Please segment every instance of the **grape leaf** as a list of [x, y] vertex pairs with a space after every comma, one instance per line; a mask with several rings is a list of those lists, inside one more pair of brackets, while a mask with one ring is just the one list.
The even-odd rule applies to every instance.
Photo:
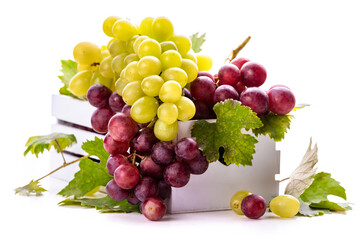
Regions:
[[41, 187], [38, 181], [31, 180], [30, 183], [22, 187], [19, 187], [15, 189], [15, 194], [23, 195], [25, 196], [29, 196], [33, 193], [37, 196], [41, 196], [43, 191], [48, 191]]
[[264, 115], [260, 116], [260, 118], [263, 124], [263, 126], [259, 128], [255, 129], [253, 129], [253, 133], [257, 136], [261, 134], [264, 135], [269, 135], [269, 137], [275, 141], [280, 141], [285, 138], [285, 134], [290, 127], [291, 117], [290, 115], [278, 115], [273, 113], [269, 113]]
[[192, 137], [195, 138], [199, 146], [203, 150], [203, 154], [207, 157], [208, 161], [212, 162], [219, 159], [219, 148], [223, 146], [224, 150], [223, 157], [226, 164], [247, 165], [252, 165], [253, 154], [255, 153], [255, 144], [258, 142], [256, 138], [248, 134], [242, 133], [242, 129], [252, 129], [261, 127], [262, 123], [255, 113], [251, 111], [249, 107], [243, 106], [242, 107], [239, 101], [230, 99], [217, 103], [214, 107], [214, 111], [217, 115], [217, 119], [215, 123], [210, 123], [204, 120], [197, 121], [193, 126], [191, 132]]
[[196, 53], [200, 53], [198, 52], [202, 51], [201, 47], [205, 41], [206, 39], [205, 40], [206, 36], [206, 33], [203, 34], [199, 36], [199, 32], [196, 33], [190, 36], [191, 44], [192, 42], [191, 46], [192, 50]]
[[69, 87], [69, 83], [71, 79], [77, 72], [77, 64], [75, 61], [71, 60], [61, 60], [61, 68], [63, 69], [59, 70], [64, 74], [58, 77], [64, 85], [64, 86], [59, 89], [59, 93], [63, 95], [65, 95], [77, 98], [77, 97], [70, 92], [68, 88]]
[[313, 181], [313, 177], [316, 173], [316, 169], [314, 167], [318, 161], [318, 154], [317, 156], [318, 149], [317, 144], [312, 149], [312, 139], [310, 139], [310, 143], [308, 148], [302, 160], [299, 165], [292, 173], [289, 178], [290, 180], [285, 189], [285, 193], [293, 196], [297, 198], [310, 186]]
[[43, 153], [45, 149], [49, 151], [53, 146], [57, 151], [58, 153], [62, 151], [66, 148], [71, 146], [72, 144], [77, 142], [75, 137], [73, 134], [55, 133], [48, 134], [50, 135], [36, 136], [30, 137], [25, 145], [27, 148], [24, 153], [24, 157], [25, 156], [31, 151], [31, 153], [36, 155], [37, 158], [39, 154], [39, 153]]
[[79, 164], [80, 170], [74, 175], [74, 179], [70, 181], [68, 185], [57, 194], [59, 194], [65, 197], [73, 196], [75, 197], [79, 197], [83, 196], [90, 191], [99, 186], [106, 186], [107, 182], [111, 180], [112, 176], [107, 172], [106, 166], [107, 158], [109, 157], [109, 153], [107, 153], [103, 146], [103, 140], [95, 136], [95, 140], [88, 140], [82, 144], [82, 150], [86, 151], [89, 155], [98, 157], [101, 161], [98, 163], [88, 158], [82, 159]]
[[63, 206], [78, 206], [91, 207], [96, 209], [103, 213], [118, 212], [126, 212], [124, 213], [136, 212], [140, 213], [139, 204], [135, 205], [128, 203], [127, 200], [120, 201], [116, 201], [107, 195], [105, 197], [97, 198], [68, 198], [58, 203], [58, 205]]
[[310, 207], [310, 203], [303, 202], [300, 198], [299, 200], [300, 204], [300, 208], [298, 214], [296, 215], [301, 216], [312, 217], [317, 216], [321, 216], [325, 214], [323, 213], [330, 213], [330, 211], [326, 210], [324, 210], [314, 209]]

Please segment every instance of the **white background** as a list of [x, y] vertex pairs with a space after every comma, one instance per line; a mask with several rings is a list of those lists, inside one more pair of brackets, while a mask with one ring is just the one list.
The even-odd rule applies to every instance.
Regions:
[[[58, 208], [55, 204], [61, 200], [50, 191], [40, 198], [14, 196], [13, 189], [43, 175], [49, 171], [49, 154], [45, 153], [38, 159], [31, 156], [23, 157], [24, 145], [29, 136], [50, 134], [50, 124], [56, 121], [51, 115], [51, 95], [57, 93], [62, 84], [58, 78], [61, 59], [72, 59], [72, 49], [79, 41], [89, 41], [105, 46], [109, 38], [102, 33], [102, 22], [107, 16], [116, 15], [138, 23], [146, 16], [167, 16], [173, 23], [176, 33], [190, 35], [195, 32], [206, 33], [207, 40], [203, 47], [204, 52], [213, 58], [214, 64], [211, 72], [215, 73], [232, 50], [249, 35], [253, 38], [240, 55], [262, 64], [267, 68], [268, 76], [264, 89], [276, 84], [287, 84], [295, 93], [298, 103], [310, 103], [311, 107], [296, 112], [290, 131], [281, 145], [283, 152], [281, 175], [286, 178], [299, 162], [307, 147], [310, 137], [319, 145], [319, 171], [329, 172], [347, 189], [348, 201], [359, 204], [359, 120], [359, 87], [360, 52], [359, 5], [352, 1], [163, 1], [32, 1], [3, 1], [0, 6], [1, 44], [0, 60], [1, 74], [0, 104], [1, 128], [1, 204], [5, 212], [0, 214], [6, 222], [1, 224], [2, 234], [9, 233], [27, 237], [32, 231], [38, 238], [76, 236], [105, 236], [121, 237], [116, 230], [126, 235], [125, 226], [140, 235], [164, 237], [178, 237], [185, 233], [202, 236], [208, 234], [219, 235], [236, 233], [240, 236], [295, 237], [301, 237], [309, 232], [318, 236], [346, 236], [356, 229], [350, 226], [358, 219], [358, 205], [353, 205], [354, 210], [345, 215], [334, 215], [315, 218], [297, 218], [289, 220], [280, 220], [271, 216], [258, 221], [252, 221], [236, 216], [229, 211], [194, 214], [169, 215], [163, 222], [151, 223], [139, 215], [100, 214], [91, 209]], [[162, 231], [153, 236], [151, 229]], [[329, 229], [339, 229], [334, 232]]]

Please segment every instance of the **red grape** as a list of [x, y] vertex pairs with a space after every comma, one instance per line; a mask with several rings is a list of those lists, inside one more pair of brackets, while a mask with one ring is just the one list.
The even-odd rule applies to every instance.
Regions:
[[238, 67], [239, 71], [245, 63], [250, 61], [249, 59], [245, 58], [237, 58], [233, 59], [230, 63], [235, 65]]
[[122, 163], [114, 172], [114, 179], [117, 185], [122, 188], [125, 189], [131, 189], [135, 187], [139, 181], [140, 179], [140, 174], [137, 168], [133, 165], [129, 163]]
[[218, 76], [218, 80], [219, 78], [218, 85], [224, 85], [224, 84], [233, 86], [237, 85], [235, 84], [240, 81], [240, 71], [237, 66], [236, 66], [233, 64], [225, 64], [219, 69]]
[[109, 98], [109, 105], [111, 109], [115, 112], [121, 112], [125, 104], [125, 103], [122, 98], [117, 92], [113, 92]]
[[106, 186], [106, 191], [109, 196], [116, 201], [123, 201], [128, 195], [128, 191], [121, 188], [117, 185], [113, 179], [109, 181]]
[[241, 209], [245, 216], [252, 219], [257, 219], [264, 215], [264, 214], [266, 210], [266, 203], [263, 197], [260, 196], [255, 194], [252, 194], [247, 196], [242, 200], [241, 205]]
[[141, 207], [141, 211], [146, 218], [152, 221], [157, 221], [161, 219], [164, 216], [166, 212], [166, 206], [164, 200], [160, 199], [162, 198], [154, 197], [150, 197], [152, 198], [148, 198], [145, 202], [144, 201]]
[[108, 130], [108, 125], [109, 121], [111, 118], [115, 113], [109, 109], [107, 108], [97, 108], [93, 113], [91, 117], [91, 125], [94, 131], [98, 132], [99, 133], [106, 133]]
[[238, 92], [239, 96], [240, 96], [242, 92], [246, 89], [246, 87], [240, 80], [234, 87], [237, 92]]
[[161, 179], [163, 175], [163, 167], [157, 164], [152, 160], [151, 156], [146, 156], [140, 163], [140, 169], [142, 176], [150, 176], [159, 179]]
[[177, 188], [185, 186], [189, 181], [190, 179], [190, 170], [186, 163], [182, 162], [176, 161], [167, 166], [164, 170], [164, 179], [166, 183], [173, 187], [177, 187]]
[[166, 199], [170, 197], [171, 193], [172, 190], [170, 185], [168, 185], [165, 181], [161, 180], [163, 181], [159, 181], [158, 184], [159, 193], [158, 194], [159, 197], [165, 200]]
[[219, 103], [217, 102], [223, 101], [227, 99], [232, 99], [237, 100], [239, 99], [239, 95], [238, 93], [233, 86], [229, 85], [220, 85], [215, 91], [213, 99], [214, 104]]
[[159, 142], [159, 141], [155, 136], [152, 128], [143, 128], [138, 132], [132, 140], [132, 143], [135, 150], [140, 154], [144, 155], [148, 155], [151, 153], [152, 147], [155, 143]]
[[134, 190], [134, 195], [142, 202], [143, 202], [148, 198], [157, 196], [158, 192], [158, 182], [154, 179], [150, 177], [142, 177]]
[[115, 141], [111, 136], [109, 133], [107, 133], [104, 138], [103, 144], [106, 151], [110, 154], [121, 154], [126, 153], [129, 148], [129, 142], [125, 142]]
[[154, 162], [160, 165], [167, 165], [175, 160], [175, 153], [174, 146], [172, 143], [168, 142], [159, 142], [155, 144], [152, 149], [151, 157]]
[[261, 65], [257, 63], [253, 62], [246, 62], [242, 67], [240, 71], [240, 80], [245, 86], [250, 87], [258, 87], [260, 86], [265, 82], [267, 75], [266, 69]]
[[198, 145], [196, 141], [193, 138], [187, 137], [183, 138], [175, 145], [175, 154], [182, 159], [189, 160], [194, 159], [199, 153]]
[[110, 89], [105, 86], [101, 84], [94, 84], [88, 89], [87, 94], [87, 99], [90, 104], [95, 107], [100, 108], [107, 107], [109, 98], [112, 93]]
[[206, 103], [212, 103], [214, 93], [216, 88], [215, 84], [209, 77], [205, 76], [199, 76], [192, 82], [191, 83], [190, 88], [190, 92], [193, 97], [198, 100], [202, 101]]
[[125, 163], [129, 163], [127, 157], [121, 154], [117, 154], [115, 155], [111, 155], [108, 157], [106, 167], [109, 174], [113, 176], [114, 174], [115, 169], [121, 165], [121, 164]]
[[199, 175], [202, 174], [208, 169], [209, 163], [206, 157], [202, 155], [202, 154], [200, 151], [199, 153], [195, 158], [190, 161], [187, 162], [188, 165], [190, 169], [190, 172], [193, 174]]
[[129, 142], [135, 135], [138, 131], [139, 130], [138, 125], [131, 117], [132, 116], [122, 113], [118, 113], [111, 117], [111, 118], [108, 124], [108, 129], [109, 133], [114, 140], [122, 142]]
[[261, 90], [260, 88], [254, 87], [249, 87], [245, 91], [244, 90], [240, 96], [240, 100], [242, 104], [251, 108], [251, 110], [259, 115], [261, 115], [265, 114], [268, 110], [269, 103], [269, 99], [265, 91]]
[[284, 115], [289, 113], [294, 108], [296, 100], [295, 101], [295, 96], [289, 88], [285, 87], [277, 86], [279, 87], [275, 87], [271, 88], [268, 92], [269, 102], [269, 110], [277, 114]]
[[210, 72], [206, 71], [199, 71], [197, 76], [199, 77], [200, 76], [206, 76], [209, 77], [215, 84], [215, 78], [214, 77]]

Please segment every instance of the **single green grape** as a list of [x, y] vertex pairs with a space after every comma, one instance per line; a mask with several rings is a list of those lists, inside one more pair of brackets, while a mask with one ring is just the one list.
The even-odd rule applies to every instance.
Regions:
[[95, 44], [90, 42], [80, 42], [75, 46], [73, 50], [73, 54], [74, 58], [77, 63], [87, 65], [91, 65], [92, 63], [99, 62], [99, 59], [101, 51], [99, 47]]
[[171, 124], [177, 121], [178, 115], [178, 110], [177, 106], [173, 103], [168, 103], [164, 102], [166, 103], [162, 103], [157, 110], [157, 115], [160, 120], [166, 124]]
[[192, 60], [196, 65], [197, 63], [197, 59], [195, 53], [194, 53], [190, 50], [189, 52], [181, 56], [185, 59], [187, 59]]
[[173, 26], [169, 19], [168, 19], [165, 17], [159, 17], [155, 19], [154, 20], [152, 24], [152, 30], [153, 36], [157, 41], [162, 42], [168, 40], [173, 36], [174, 30]]
[[127, 55], [127, 53], [121, 53], [113, 58], [111, 65], [111, 67], [114, 73], [119, 76], [124, 68], [126, 67], [124, 60]]
[[186, 97], [182, 96], [181, 97], [175, 104], [178, 110], [178, 120], [185, 121], [189, 120], [193, 118], [196, 112], [196, 108], [194, 103], [193, 102], [193, 101]]
[[124, 61], [126, 66], [130, 63], [134, 61], [138, 61], [140, 60], [138, 56], [134, 53], [130, 53], [132, 54], [128, 54], [125, 58]]
[[123, 89], [124, 89], [127, 84], [128, 83], [124, 83], [120, 78], [115, 82], [115, 90], [121, 97], [122, 95]]
[[93, 74], [90, 81], [90, 86], [94, 85], [95, 84], [101, 84], [111, 89], [111, 88], [113, 84], [113, 80], [114, 79], [110, 78], [103, 77], [98, 68]]
[[132, 81], [134, 82], [129, 82], [124, 88], [122, 92], [122, 97], [124, 102], [129, 105], [133, 105], [135, 101], [144, 96], [145, 96], [141, 88], [141, 82], [139, 81]]
[[147, 56], [154, 56], [158, 58], [160, 57], [161, 53], [161, 48], [160, 43], [153, 39], [146, 39], [142, 41], [138, 48], [138, 54], [139, 58], [141, 58]]
[[89, 70], [87, 70], [79, 72], [72, 77], [69, 83], [69, 89], [74, 95], [78, 97], [82, 97], [86, 96], [88, 90], [90, 86], [90, 81], [93, 73]]
[[139, 36], [140, 35], [136, 35], [134, 36], [129, 40], [126, 42], [126, 48], [128, 53], [135, 53], [133, 45], [134, 45], [134, 43]]
[[141, 88], [144, 93], [148, 96], [154, 96], [152, 97], [158, 96], [161, 88], [164, 83], [164, 81], [160, 76], [156, 75], [152, 75], [144, 78], [141, 83]]
[[144, 40], [149, 39], [149, 37], [144, 35], [140, 35], [142, 36], [138, 36], [134, 42], [133, 45], [133, 49], [134, 53], [138, 55], [138, 49], [140, 45]]
[[152, 32], [152, 24], [154, 20], [155, 19], [151, 17], [147, 17], [145, 18], [141, 21], [141, 22], [139, 26], [139, 32], [141, 35], [145, 35], [149, 37], [152, 37], [153, 33]]
[[176, 67], [180, 68], [182, 63], [182, 58], [179, 52], [178, 52], [174, 50], [169, 50], [164, 52], [160, 55], [160, 59], [159, 57], [162, 66], [162, 70], [164, 70], [172, 67]]
[[101, 75], [106, 78], [113, 78], [115, 76], [113, 71], [111, 67], [112, 62], [113, 58], [111, 56], [107, 56], [109, 57], [104, 58], [102, 62], [100, 63], [99, 70]]
[[121, 71], [120, 76], [120, 78], [123, 82], [127, 84], [127, 83], [131, 82], [125, 78], [126, 68], [126, 67]]
[[178, 121], [176, 121], [172, 124], [166, 124], [162, 121], [159, 119], [158, 119], [155, 124], [154, 127], [154, 134], [156, 137], [157, 138], [162, 141], [171, 141], [176, 137], [178, 130]]
[[159, 97], [162, 102], [165, 102], [174, 103], [181, 99], [182, 92], [182, 88], [180, 84], [177, 81], [171, 80], [167, 81], [161, 86], [159, 93]]
[[143, 77], [147, 77], [153, 75], [159, 75], [162, 69], [162, 65], [159, 59], [153, 56], [145, 56], [138, 61], [137, 68], [139, 75]]
[[189, 83], [195, 80], [198, 74], [198, 69], [197, 65], [194, 62], [189, 59], [182, 59], [181, 69], [183, 69], [186, 73], [188, 77], [188, 83]]
[[131, 108], [130, 113], [132, 119], [139, 123], [147, 123], [151, 121], [156, 115], [159, 104], [157, 100], [153, 97], [148, 96], [144, 96], [135, 101]]
[[118, 19], [113, 25], [112, 31], [115, 38], [120, 39], [118, 40], [126, 41], [130, 40], [133, 36], [138, 34], [137, 27], [127, 20], [122, 19]]
[[144, 78], [140, 75], [139, 75], [137, 67], [138, 62], [137, 61], [133, 61], [127, 65], [125, 69], [125, 73], [124, 77], [129, 81], [131, 82], [136, 81], [140, 81]]
[[161, 42], [160, 44], [162, 52], [163, 53], [169, 50], [173, 50], [177, 51], [177, 48], [174, 42], [170, 41], [163, 41], [165, 42]]
[[212, 60], [209, 56], [201, 54], [196, 54], [198, 55], [195, 55], [197, 60], [197, 64], [199, 71], [208, 71], [212, 68], [212, 64], [213, 64]]
[[124, 41], [119, 40], [115, 40], [110, 43], [108, 47], [108, 50], [111, 56], [114, 57], [120, 54], [125, 53], [127, 52], [126, 47], [126, 42]]
[[290, 195], [281, 195], [274, 198], [270, 201], [269, 207], [272, 212], [277, 215], [284, 218], [289, 218], [295, 216], [298, 212], [300, 208], [300, 203], [298, 199]]
[[191, 48], [191, 42], [190, 38], [186, 37], [187, 36], [178, 35], [174, 35], [170, 40], [176, 44], [178, 52], [182, 55], [184, 55], [189, 52], [189, 51]]
[[110, 16], [106, 18], [103, 23], [103, 31], [107, 36], [112, 37], [114, 36], [112, 30], [113, 26], [116, 21], [120, 19], [119, 17], [115, 16]]
[[241, 191], [236, 192], [232, 197], [230, 201], [230, 206], [232, 210], [236, 213], [240, 215], [244, 215], [241, 209], [241, 203], [243, 199], [247, 196], [253, 194], [250, 192], [245, 190], [241, 190]]
[[183, 69], [177, 67], [173, 67], [167, 69], [161, 73], [161, 76], [164, 80], [165, 81], [173, 80], [179, 83], [182, 88], [185, 87], [188, 82], [188, 77], [186, 73]]

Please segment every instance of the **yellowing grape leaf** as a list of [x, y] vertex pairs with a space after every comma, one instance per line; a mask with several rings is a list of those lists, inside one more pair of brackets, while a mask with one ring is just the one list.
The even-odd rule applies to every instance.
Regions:
[[205, 41], [206, 39], [205, 40], [206, 36], [206, 33], [205, 33], [201, 35], [199, 35], [199, 32], [196, 33], [190, 36], [191, 43], [192, 43], [191, 47], [194, 52], [197, 53], [201, 52], [201, 47]]
[[37, 196], [41, 196], [43, 191], [48, 191], [41, 187], [38, 181], [31, 180], [30, 183], [22, 187], [19, 187], [15, 189], [15, 194], [16, 194], [27, 196], [31, 196], [29, 195], [34, 194]]

